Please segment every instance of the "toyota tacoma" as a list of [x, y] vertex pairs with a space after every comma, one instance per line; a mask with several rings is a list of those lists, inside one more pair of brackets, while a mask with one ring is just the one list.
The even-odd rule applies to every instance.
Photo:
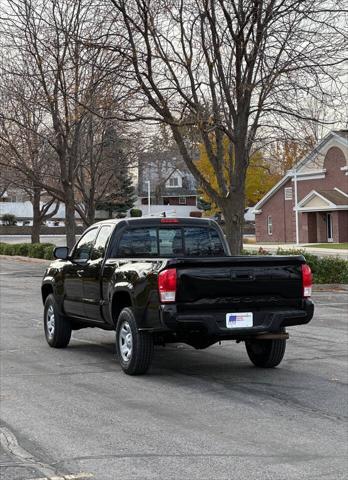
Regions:
[[93, 327], [116, 331], [116, 348], [120, 364], [125, 373], [133, 375], [145, 373], [152, 362], [154, 345], [182, 342], [201, 350], [221, 340], [232, 340], [245, 343], [247, 353], [252, 363], [258, 367], [275, 367], [282, 361], [288, 336], [287, 327], [308, 323], [313, 316], [314, 306], [311, 300], [312, 274], [303, 256], [232, 256], [221, 228], [213, 220], [193, 218], [154, 218], [153, 217], [102, 221], [88, 228], [70, 252], [67, 247], [57, 247], [54, 252], [55, 259], [46, 270], [42, 284], [42, 298], [44, 305], [44, 329], [47, 342], [51, 347], [62, 348], [69, 344], [72, 330]]

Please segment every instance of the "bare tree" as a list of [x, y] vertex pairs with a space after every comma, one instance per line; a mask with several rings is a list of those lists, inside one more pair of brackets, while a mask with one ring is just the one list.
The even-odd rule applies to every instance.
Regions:
[[[8, 116], [11, 111], [11, 115], [16, 121], [9, 119], [2, 115], [0, 119], [0, 163], [3, 178], [12, 186], [25, 192], [32, 204], [33, 212], [33, 222], [31, 240], [34, 244], [40, 242], [40, 232], [43, 222], [53, 217], [59, 209], [59, 203], [56, 198], [43, 191], [42, 184], [51, 183], [53, 166], [51, 162], [52, 153], [47, 146], [41, 133], [43, 122], [42, 118], [43, 110], [37, 102], [36, 91], [29, 92], [30, 86], [20, 83], [15, 79], [3, 78], [0, 85], [3, 101], [1, 107], [2, 112], [6, 111]], [[46, 200], [42, 202], [44, 192]]]
[[[45, 138], [56, 155], [57, 161], [56, 182], [47, 183], [40, 185], [65, 203], [66, 219], [67, 246], [71, 247], [75, 241], [75, 211], [77, 203], [75, 196], [75, 187], [80, 158], [79, 151], [84, 122], [94, 103], [94, 95], [100, 95], [99, 87], [105, 76], [105, 67], [109, 64], [112, 53], [95, 45], [91, 47], [89, 39], [98, 37], [103, 20], [98, 14], [98, 2], [91, 0], [86, 1], [78, 0], [72, 2], [68, 0], [8, 0], [3, 30], [3, 50], [6, 54], [4, 61], [5, 73], [14, 76], [20, 81], [31, 83], [39, 92], [39, 102], [45, 112], [43, 120], [49, 130]], [[12, 116], [11, 120], [18, 123], [17, 119]]]
[[104, 119], [105, 115], [98, 115], [88, 114], [84, 123], [79, 150], [79, 163], [75, 183], [76, 189], [81, 201], [75, 206], [86, 226], [94, 222], [96, 208], [119, 190], [119, 181], [121, 176], [134, 165], [138, 145], [136, 141], [131, 141], [125, 127], [113, 120]]
[[[249, 160], [254, 149], [277, 130], [289, 129], [294, 119], [312, 120], [310, 114], [301, 108], [305, 99], [325, 96], [327, 102], [331, 102], [330, 113], [335, 116], [334, 108], [341, 101], [338, 97], [345, 42], [342, 11], [339, 0], [295, 0], [291, 1], [275, 0], [110, 0], [115, 8], [114, 46], [132, 65], [132, 75], [128, 73], [127, 81], [131, 89], [138, 89], [141, 93], [137, 102], [133, 102], [132, 119], [164, 122], [170, 126], [182, 156], [194, 176], [222, 211], [226, 222], [226, 234], [233, 254], [240, 253], [242, 242], [242, 227], [245, 202], [245, 178]], [[197, 168], [187, 134], [189, 127], [205, 149], [217, 180], [217, 188]], [[230, 147], [229, 162], [224, 161], [224, 145], [227, 137]]]
[[[2, 167], [0, 170], [0, 199], [4, 197], [7, 193], [8, 190], [12, 183], [12, 179], [8, 173]], [[3, 149], [0, 144], [0, 165], [3, 165], [3, 161], [5, 154], [4, 149]]]

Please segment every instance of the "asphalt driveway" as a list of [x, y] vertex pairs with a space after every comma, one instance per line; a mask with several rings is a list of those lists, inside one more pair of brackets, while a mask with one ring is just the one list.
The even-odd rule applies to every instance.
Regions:
[[41, 262], [24, 262], [13, 259], [0, 259], [1, 369], [1, 408], [0, 412], [1, 480], [23, 480], [44, 478], [114, 480], [122, 479], [201, 480], [291, 480], [346, 479], [348, 469], [347, 384], [348, 291], [317, 291], [314, 296], [316, 303], [315, 319], [308, 325], [289, 329], [290, 336], [284, 361], [278, 369], [261, 370], [251, 366], [242, 344], [226, 342], [203, 351], [180, 345], [157, 348], [153, 366], [146, 377], [129, 377], [123, 373], [114, 356], [114, 334], [93, 329], [76, 331], [68, 348], [62, 351], [48, 348], [43, 335], [40, 284], [44, 266]]

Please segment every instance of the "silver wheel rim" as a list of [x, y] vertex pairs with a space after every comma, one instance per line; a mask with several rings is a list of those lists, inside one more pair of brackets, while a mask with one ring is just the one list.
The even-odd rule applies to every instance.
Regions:
[[51, 304], [48, 309], [47, 311], [46, 320], [47, 331], [49, 338], [52, 338], [54, 334], [55, 328], [55, 318], [53, 306]]
[[130, 326], [128, 322], [127, 321], [123, 321], [120, 328], [119, 335], [119, 348], [122, 358], [124, 362], [128, 362], [130, 359], [132, 354], [133, 344], [133, 338]]

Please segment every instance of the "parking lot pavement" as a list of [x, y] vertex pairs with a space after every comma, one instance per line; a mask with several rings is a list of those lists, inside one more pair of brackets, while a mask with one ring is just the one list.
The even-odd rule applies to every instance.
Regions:
[[320, 290], [314, 296], [316, 307], [315, 317], [309, 325], [292, 328], [284, 361], [278, 369], [260, 370], [250, 365], [242, 344], [227, 342], [200, 352], [181, 344], [156, 349], [154, 364], [148, 375], [141, 377], [126, 377], [114, 357], [114, 334], [93, 329], [75, 331], [70, 345], [66, 350], [49, 349], [43, 337], [40, 285], [44, 265], [3, 259], [0, 263], [1, 301], [1, 416], [0, 435], [2, 451], [1, 480], [28, 480], [56, 476], [61, 479], [93, 478], [97, 480], [139, 479], [184, 480], [289, 480], [346, 479], [348, 470], [347, 393], [348, 370], [347, 366], [348, 292]]

